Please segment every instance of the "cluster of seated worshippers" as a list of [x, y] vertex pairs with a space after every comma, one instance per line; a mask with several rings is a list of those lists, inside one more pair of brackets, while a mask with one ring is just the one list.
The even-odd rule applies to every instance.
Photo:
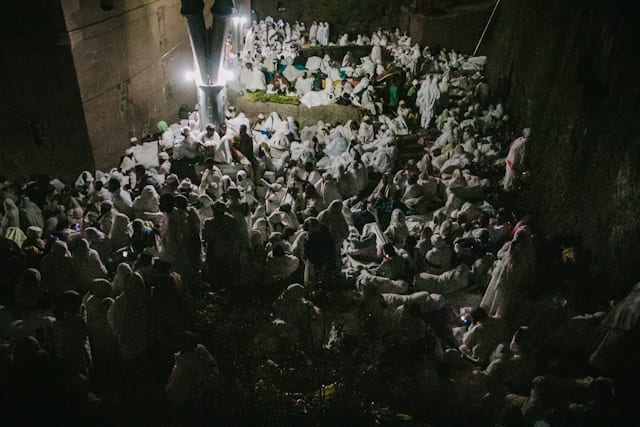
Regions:
[[[580, 315], [555, 295], [532, 301], [528, 292], [535, 286], [536, 244], [528, 216], [510, 211], [488, 196], [500, 188], [502, 167], [510, 140], [508, 119], [501, 105], [488, 104], [481, 76], [461, 58], [444, 57], [448, 70], [416, 77], [428, 88], [416, 98], [430, 98], [429, 120], [399, 125], [400, 111], [394, 117], [375, 110], [360, 120], [333, 124], [320, 121], [301, 128], [292, 116], [283, 120], [276, 112], [251, 119], [231, 105], [221, 126], [203, 125], [198, 109], [181, 108], [177, 123], [159, 122], [157, 139], [140, 144], [133, 140], [119, 167], [109, 171], [84, 171], [72, 184], [43, 176], [23, 184], [2, 183], [2, 269], [6, 273], [1, 290], [0, 331], [3, 367], [12, 366], [11, 384], [19, 384], [26, 400], [40, 379], [28, 375], [27, 370], [59, 368], [54, 384], [69, 395], [86, 397], [92, 380], [107, 371], [115, 359], [134, 367], [151, 349], [175, 355], [175, 365], [167, 375], [165, 391], [170, 402], [179, 407], [205, 395], [221, 374], [212, 355], [192, 332], [194, 299], [202, 283], [236, 293], [265, 295], [272, 306], [274, 333], [298, 339], [310, 336], [321, 341], [321, 311], [313, 301], [314, 292], [339, 275], [354, 287], [341, 291], [354, 297], [354, 308], [329, 321], [335, 325], [344, 321], [343, 336], [332, 334], [321, 344], [329, 348], [345, 336], [356, 336], [372, 318], [378, 326], [413, 343], [431, 337], [430, 362], [449, 367], [448, 385], [466, 388], [468, 408], [482, 405], [486, 393], [497, 393], [531, 421], [546, 420], [552, 408], [571, 405], [573, 416], [586, 416], [612, 398], [611, 382], [605, 378], [565, 381], [541, 376], [536, 351], [541, 348], [553, 354], [583, 353], [600, 372], [612, 372], [622, 356], [615, 351], [622, 336], [635, 328], [638, 317], [619, 315], [639, 308], [637, 288], [605, 318], [603, 313]], [[400, 137], [419, 131], [423, 155], [415, 160], [398, 161]], [[583, 399], [570, 402], [549, 389], [583, 389]], [[605, 337], [592, 344], [582, 337]]]
[[[450, 73], [462, 70], [466, 72], [482, 70], [486, 61], [486, 57], [470, 57], [451, 51], [442, 50], [435, 58], [427, 46], [423, 51], [417, 43], [412, 45], [411, 38], [397, 29], [393, 32], [379, 29], [370, 36], [358, 35], [357, 40], [350, 44], [347, 34], [340, 36], [337, 46], [370, 46], [372, 51], [367, 55], [358, 58], [350, 48], [340, 61], [334, 59], [327, 53], [323, 57], [304, 54], [304, 49], [315, 44], [315, 21], [309, 29], [298, 23], [291, 25], [278, 22], [269, 17], [265, 20], [247, 27], [243, 49], [236, 55], [229, 54], [224, 62], [234, 78], [226, 83], [229, 87], [241, 93], [261, 91], [301, 98], [299, 102], [308, 107], [332, 104], [351, 105], [364, 109], [375, 115], [376, 111], [389, 110], [395, 113], [400, 99], [398, 92], [409, 82], [414, 82], [409, 104], [405, 108], [414, 108], [418, 82], [415, 77], [428, 73], [428, 78], [422, 81], [419, 106], [424, 119], [422, 128], [426, 128], [433, 115], [422, 111], [431, 110], [442, 92], [448, 92], [449, 79], [454, 80]], [[452, 92], [470, 89], [474, 91], [479, 83], [479, 74], [470, 79], [466, 78], [452, 82]], [[306, 42], [305, 36], [311, 40], [311, 44]]]

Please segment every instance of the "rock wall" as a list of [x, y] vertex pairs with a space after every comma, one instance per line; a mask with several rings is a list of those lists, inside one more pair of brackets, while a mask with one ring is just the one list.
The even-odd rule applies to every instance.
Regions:
[[540, 232], [545, 239], [578, 237], [590, 255], [588, 271], [597, 284], [621, 295], [640, 279], [640, 88], [640, 48], [639, 3], [630, 1], [585, 0], [580, 2], [511, 0], [502, 2], [483, 52], [490, 57], [488, 75], [497, 95], [507, 100], [507, 106], [521, 125], [533, 127], [533, 135], [527, 147], [526, 161], [532, 175], [522, 203], [538, 218]]
[[398, 27], [402, 30], [408, 30], [409, 9], [412, 2], [408, 0], [400, 0], [392, 2], [384, 0], [334, 0], [312, 1], [288, 0], [253, 0], [253, 8], [256, 12], [258, 20], [269, 16], [289, 22], [302, 21], [308, 26], [314, 21], [330, 22], [330, 41], [335, 42], [339, 34], [347, 32], [353, 37], [359, 33], [370, 33], [379, 27], [392, 29]]
[[[3, 139], [0, 161], [0, 174], [15, 179], [25, 179], [32, 173], [44, 173], [65, 178], [75, 178], [83, 169], [107, 169], [117, 166], [131, 136], [139, 137], [154, 130], [158, 120], [175, 121], [180, 104], [196, 103], [195, 83], [185, 80], [185, 73], [193, 69], [193, 60], [184, 19], [180, 14], [180, 0], [132, 0], [100, 1], [68, 0], [46, 1], [26, 0], [7, 4], [9, 18], [3, 29], [3, 54], [8, 58], [3, 67], [3, 90], [1, 98], [6, 116], [1, 122]], [[211, 19], [208, 11], [214, 0], [207, 0], [205, 4], [207, 19]]]
[[494, 4], [494, 0], [428, 0], [418, 1], [407, 0], [392, 2], [385, 0], [330, 0], [318, 2], [292, 0], [288, 1], [266, 0], [253, 0], [253, 7], [259, 20], [269, 16], [291, 22], [301, 20], [308, 25], [313, 21], [325, 21], [330, 23], [330, 40], [335, 42], [338, 36], [346, 32], [353, 38], [359, 33], [370, 34], [378, 28], [393, 29], [398, 28], [409, 33], [415, 42], [437, 48], [444, 47], [465, 52], [472, 52]]
[[[195, 85], [185, 79], [185, 73], [193, 69], [193, 60], [184, 19], [180, 14], [181, 1], [177, 0], [134, 0], [113, 2], [113, 8], [105, 12], [98, 1], [61, 0], [73, 55], [85, 118], [96, 167], [104, 169], [116, 166], [131, 136], [139, 136], [155, 130], [155, 124], [160, 120], [175, 121], [180, 104], [194, 104], [196, 99]], [[213, 1], [209, 1], [206, 7], [207, 12]]]
[[0, 96], [2, 107], [2, 117], [0, 121], [0, 176], [13, 179], [26, 180], [31, 174], [40, 173], [56, 174], [67, 171], [79, 172], [94, 165], [90, 146], [69, 42], [66, 34], [63, 13], [58, 1], [45, 1], [25, 0], [17, 2], [9, 2], [5, 5], [8, 18], [3, 25], [2, 36], [2, 54], [5, 59], [1, 68], [2, 89]]
[[429, 46], [433, 52], [441, 48], [453, 49], [470, 55], [474, 50], [496, 1], [468, 0], [437, 13], [435, 12], [441, 9], [436, 9], [430, 13], [411, 13], [409, 33], [413, 41], [417, 42], [422, 46]]

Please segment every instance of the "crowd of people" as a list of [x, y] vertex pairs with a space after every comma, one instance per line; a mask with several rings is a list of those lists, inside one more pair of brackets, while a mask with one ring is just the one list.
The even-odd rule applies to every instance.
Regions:
[[[363, 112], [360, 122], [317, 123], [300, 129], [295, 119], [273, 113], [251, 120], [231, 105], [222, 125], [204, 124], [197, 108], [182, 108], [175, 123], [159, 122], [156, 136], [142, 145], [134, 138], [118, 169], [83, 173], [72, 184], [41, 175], [28, 183], [2, 183], [0, 338], [3, 413], [36, 424], [81, 407], [91, 416], [128, 405], [110, 396], [127, 396], [143, 408], [146, 400], [170, 403], [176, 423], [206, 424], [216, 401], [231, 402], [228, 386], [246, 380], [253, 401], [233, 404], [292, 411], [300, 425], [319, 406], [330, 404], [381, 419], [386, 408], [411, 415], [417, 425], [452, 425], [473, 419], [482, 425], [603, 425], [615, 413], [613, 380], [593, 373], [611, 373], [631, 362], [621, 350], [637, 328], [639, 287], [613, 309], [581, 314], [559, 288], [539, 290], [536, 235], [530, 218], [513, 203], [527, 177], [524, 156], [531, 129], [517, 137], [501, 104], [494, 104], [482, 73], [485, 60], [443, 51], [434, 56], [397, 32], [378, 31], [370, 37], [358, 36], [357, 45], [372, 43], [371, 55], [360, 59], [309, 58], [304, 66], [293, 67], [296, 54], [286, 57], [285, 77], [291, 66], [300, 74], [294, 80], [297, 97], [325, 91]], [[306, 40], [328, 45], [328, 24], [277, 25], [269, 19], [250, 28], [243, 55], [254, 63], [240, 74], [241, 90], [266, 90], [264, 66], [272, 73], [284, 65], [272, 60], [289, 48], [281, 40]], [[242, 331], [228, 323], [226, 334], [215, 324], [249, 310], [260, 311]], [[237, 341], [235, 357], [244, 361], [242, 379], [234, 377], [225, 347]], [[403, 145], [421, 146], [421, 157], [402, 159]], [[571, 364], [581, 366], [571, 377], [562, 371]], [[312, 90], [319, 75], [328, 81]], [[348, 37], [341, 36], [338, 45], [348, 45]]]

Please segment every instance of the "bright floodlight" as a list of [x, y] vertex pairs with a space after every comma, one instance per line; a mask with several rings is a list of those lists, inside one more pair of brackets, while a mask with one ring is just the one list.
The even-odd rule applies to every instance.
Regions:
[[193, 71], [187, 71], [185, 74], [185, 79], [188, 81], [194, 81], [195, 75]]
[[238, 24], [243, 25], [247, 22], [247, 18], [245, 16], [241, 16], [237, 15], [232, 18], [235, 24]]
[[224, 85], [229, 81], [233, 80], [235, 77], [234, 73], [230, 70], [226, 69], [223, 68], [220, 72], [218, 80], [218, 84], [220, 85]]

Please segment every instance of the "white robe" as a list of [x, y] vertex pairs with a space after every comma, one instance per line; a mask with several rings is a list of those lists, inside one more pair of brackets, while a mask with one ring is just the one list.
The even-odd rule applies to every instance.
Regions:
[[249, 80], [246, 85], [246, 90], [251, 92], [256, 91], [262, 91], [266, 90], [266, 79], [263, 72], [255, 67], [251, 72], [251, 76]]

